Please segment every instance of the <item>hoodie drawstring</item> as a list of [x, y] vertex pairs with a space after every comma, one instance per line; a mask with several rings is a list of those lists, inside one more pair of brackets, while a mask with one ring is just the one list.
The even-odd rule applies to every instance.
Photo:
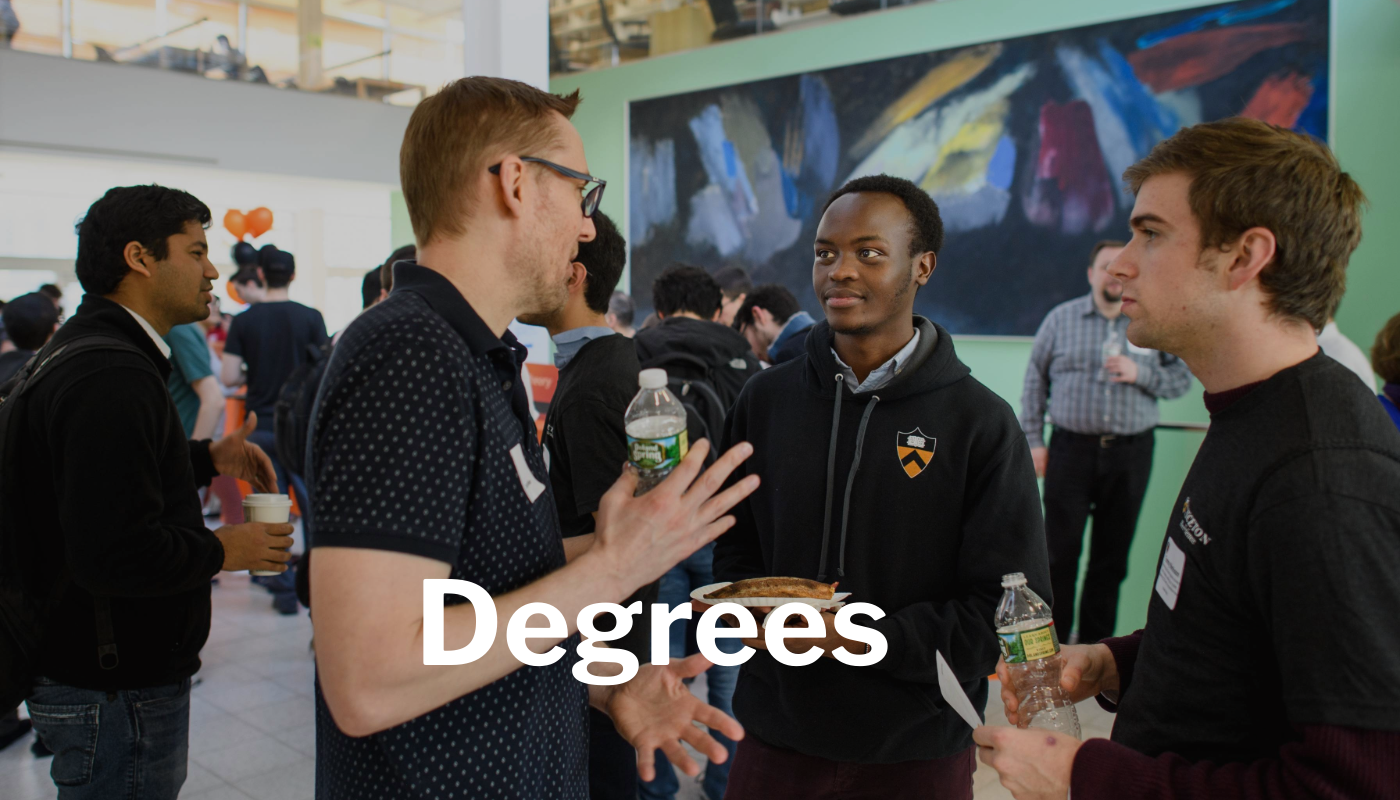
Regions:
[[831, 522], [831, 502], [834, 486], [834, 472], [835, 468], [841, 407], [845, 380], [844, 375], [839, 373], [835, 376], [836, 386], [836, 393], [829, 447], [827, 478], [827, 483], [822, 544], [817, 581], [825, 583], [826, 575]]
[[862, 450], [868, 422], [879, 400], [879, 396], [872, 396], [871, 400], [867, 405], [858, 429], [853, 462], [849, 474], [843, 502], [840, 543], [837, 572], [838, 578], [844, 577], [844, 561], [846, 546], [851, 493], [855, 477], [860, 465]]
[[[822, 544], [817, 581], [826, 582], [831, 526], [832, 499], [834, 492], [834, 478], [842, 401], [846, 376], [838, 373], [835, 377], [836, 383], [836, 392], [828, 456], [827, 481]], [[845, 490], [842, 510], [840, 539], [838, 555], [837, 577], [844, 577], [844, 563], [848, 526], [850, 499], [855, 476], [859, 468], [868, 422], [880, 398], [873, 395], [862, 416], [858, 429], [854, 456]]]

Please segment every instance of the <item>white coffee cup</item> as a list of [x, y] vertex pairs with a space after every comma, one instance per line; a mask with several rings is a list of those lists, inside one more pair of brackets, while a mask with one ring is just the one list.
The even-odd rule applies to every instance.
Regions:
[[[250, 494], [243, 499], [244, 522], [281, 523], [289, 523], [292, 502], [289, 496], [284, 494]], [[249, 570], [249, 574], [255, 576], [274, 576], [282, 573], [277, 571], [259, 570]]]

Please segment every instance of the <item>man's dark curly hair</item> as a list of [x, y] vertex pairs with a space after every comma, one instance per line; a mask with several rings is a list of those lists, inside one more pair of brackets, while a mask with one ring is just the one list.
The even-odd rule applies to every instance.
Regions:
[[667, 268], [652, 284], [652, 301], [657, 313], [668, 317], [684, 312], [692, 313], [704, 320], [712, 320], [720, 310], [722, 302], [722, 289], [716, 280], [702, 268], [683, 264], [677, 264]]
[[193, 221], [207, 229], [212, 219], [210, 208], [188, 192], [156, 185], [140, 185], [112, 188], [92, 205], [76, 226], [78, 248], [74, 271], [85, 293], [103, 296], [113, 293], [129, 271], [123, 251], [129, 242], [137, 241], [159, 261], [168, 258], [168, 238], [184, 231], [186, 223]]
[[612, 220], [601, 212], [595, 212], [593, 219], [596, 231], [595, 239], [580, 244], [576, 260], [584, 265], [587, 271], [587, 277], [584, 289], [584, 299], [589, 309], [596, 313], [604, 314], [608, 312], [610, 299], [621, 277], [626, 261], [626, 241]]
[[928, 194], [909, 180], [883, 174], [852, 179], [831, 195], [823, 209], [823, 215], [834, 201], [845, 195], [855, 193], [884, 193], [894, 195], [900, 199], [910, 214], [913, 232], [910, 255], [914, 256], [930, 251], [936, 254], [941, 250], [944, 240], [944, 228], [938, 206]]

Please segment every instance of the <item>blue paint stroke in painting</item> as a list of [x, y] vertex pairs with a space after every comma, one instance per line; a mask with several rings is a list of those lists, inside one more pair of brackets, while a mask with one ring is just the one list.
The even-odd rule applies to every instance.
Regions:
[[1172, 26], [1140, 36], [1136, 42], [1137, 49], [1147, 49], [1171, 38], [1203, 29], [1213, 22], [1226, 26], [1256, 19], [1271, 15], [1294, 4], [1297, 0], [1274, 0], [1274, 2], [1248, 9], [1242, 9], [1238, 6], [1231, 6], [1210, 11]]
[[[1155, 144], [1173, 134], [1180, 127], [1176, 116], [1170, 109], [1159, 104], [1151, 92], [1138, 81], [1129, 63], [1105, 39], [1099, 42], [1100, 61], [1074, 48], [1057, 47], [1057, 58], [1076, 95], [1087, 103], [1093, 112], [1094, 128], [1110, 174], [1116, 177], [1150, 151]], [[1131, 207], [1132, 197], [1123, 187], [1117, 192], [1122, 207]]]
[[753, 266], [764, 264], [773, 254], [794, 244], [803, 223], [789, 215], [784, 172], [757, 105], [750, 99], [736, 94], [726, 94], [719, 105], [709, 105], [688, 123], [697, 145], [710, 184], [692, 196], [687, 242], [697, 246], [712, 245], [724, 258], [741, 254]]
[[1329, 86], [1327, 67], [1325, 63], [1316, 67], [1311, 79], [1313, 91], [1310, 101], [1301, 113], [1295, 125], [1295, 130], [1306, 133], [1323, 141], [1327, 141], [1328, 131], [1328, 117], [1327, 117]]
[[989, 164], [986, 176], [987, 184], [1002, 190], [1009, 190], [1013, 181], [1016, 156], [1016, 145], [1010, 136], [1004, 134], [998, 142], [997, 148]]
[[824, 192], [832, 187], [836, 177], [840, 153], [840, 134], [833, 100], [829, 89], [824, 79], [814, 75], [802, 75], [800, 85], [800, 103], [802, 111], [803, 137], [804, 145], [801, 161], [802, 167], [796, 178], [805, 190], [816, 192]]
[[757, 202], [747, 176], [735, 155], [734, 146], [726, 136], [723, 116], [718, 105], [711, 104], [704, 109], [688, 123], [698, 145], [702, 163], [711, 184], [718, 186], [731, 196], [738, 212], [744, 214], [756, 213]]
[[653, 144], [641, 138], [633, 138], [630, 147], [629, 185], [631, 197], [629, 220], [629, 238], [634, 246], [645, 244], [650, 238], [654, 228], [671, 222], [675, 219], [677, 211], [675, 144], [673, 139], [664, 139]]

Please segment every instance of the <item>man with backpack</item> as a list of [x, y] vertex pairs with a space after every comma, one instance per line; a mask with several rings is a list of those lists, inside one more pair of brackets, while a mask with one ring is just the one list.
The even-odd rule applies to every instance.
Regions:
[[[668, 269], [653, 282], [652, 300], [661, 324], [637, 332], [634, 339], [641, 368], [662, 368], [667, 371], [671, 390], [686, 408], [690, 441], [706, 438], [714, 441], [722, 434], [724, 418], [746, 381], [762, 369], [743, 334], [718, 321], [722, 311], [723, 295], [720, 284], [704, 270], [693, 266], [677, 265]], [[690, 590], [714, 582], [712, 568], [714, 545], [710, 543], [667, 572], [661, 580], [658, 601], [672, 608], [689, 602]], [[708, 700], [715, 707], [728, 711], [739, 668], [717, 665], [707, 672]], [[657, 754], [657, 779], [640, 785], [640, 796], [645, 800], [665, 800], [675, 796], [679, 785], [663, 754]], [[721, 764], [708, 764], [703, 784], [706, 794], [715, 799], [723, 795], [731, 759]], [[686, 656], [687, 626], [671, 626], [671, 658]], [[734, 744], [720, 735], [715, 736], [733, 753]], [[722, 646], [738, 647], [737, 640], [721, 639]]]
[[267, 455], [246, 440], [256, 421], [218, 442], [189, 442], [165, 384], [171, 368], [162, 333], [206, 316], [216, 268], [210, 263], [204, 230], [212, 216], [207, 206], [186, 192], [155, 186], [113, 188], [92, 206], [78, 226], [77, 276], [87, 294], [74, 317], [45, 345], [0, 406], [0, 708], [26, 699], [34, 727], [55, 756], [51, 771], [61, 799], [175, 800], [185, 777], [189, 727], [189, 690], [210, 625], [210, 579], [221, 570], [284, 569], [292, 526], [256, 522], [206, 530], [196, 489], [218, 473], [249, 481], [263, 492], [275, 481]]

